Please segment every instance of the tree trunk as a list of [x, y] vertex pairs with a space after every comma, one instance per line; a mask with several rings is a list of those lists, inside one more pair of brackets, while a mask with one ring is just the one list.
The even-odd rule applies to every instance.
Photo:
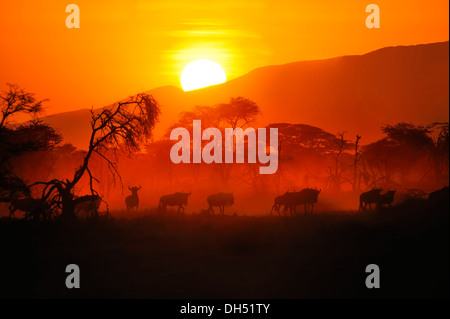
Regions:
[[62, 195], [62, 212], [59, 218], [63, 221], [72, 223], [73, 222], [77, 222], [78, 220], [75, 214], [75, 204], [73, 196], [70, 191], [71, 190], [65, 190], [63, 194]]
[[357, 171], [358, 157], [359, 153], [358, 150], [359, 141], [361, 137], [362, 136], [357, 135], [356, 137], [355, 148], [354, 162], [353, 173], [353, 182], [352, 189], [353, 187], [353, 192], [359, 191], [359, 185], [360, 185], [358, 176]]

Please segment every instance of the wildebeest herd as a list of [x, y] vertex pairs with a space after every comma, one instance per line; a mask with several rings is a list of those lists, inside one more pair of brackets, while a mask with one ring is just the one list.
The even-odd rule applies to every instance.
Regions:
[[[10, 217], [14, 217], [16, 211], [21, 211], [25, 213], [24, 218], [26, 220], [35, 220], [42, 219], [46, 220], [51, 219], [54, 211], [51, 209], [51, 205], [42, 199], [34, 198], [30, 195], [23, 197], [12, 197], [9, 208], [10, 213]], [[83, 196], [73, 196], [74, 201], [74, 212], [76, 216], [83, 218], [98, 217], [98, 212], [102, 199], [99, 195], [87, 195]]]
[[[276, 197], [270, 213], [277, 212], [277, 214], [286, 216], [289, 211], [291, 216], [298, 214], [297, 209], [298, 205], [304, 205], [304, 214], [313, 214], [314, 206], [317, 202], [321, 189], [307, 187], [298, 192], [294, 191], [288, 191], [282, 195]], [[390, 205], [393, 203], [395, 191], [389, 191], [381, 195], [381, 189], [374, 189], [360, 195], [360, 209], [366, 209], [366, 205], [376, 204], [377, 206], [385, 204]], [[162, 196], [159, 201], [158, 212], [165, 212], [168, 206], [174, 206], [178, 208], [177, 213], [184, 213], [184, 208], [187, 204], [190, 193], [177, 192], [172, 194]], [[214, 207], [218, 207], [220, 216], [225, 214], [225, 207], [234, 205], [234, 195], [231, 193], [226, 193], [220, 192], [220, 193], [209, 195], [206, 199], [208, 205], [207, 214], [214, 214]], [[138, 208], [139, 199], [137, 193], [141, 186], [128, 188], [133, 193], [125, 199], [126, 203], [127, 209]]]
[[[158, 211], [162, 213], [166, 211], [167, 207], [173, 206], [177, 207], [177, 214], [184, 213], [184, 207], [187, 205], [189, 196], [191, 195], [191, 192], [186, 193], [180, 192], [175, 193], [161, 196], [159, 202], [158, 207]], [[225, 207], [230, 206], [234, 204], [234, 195], [231, 193], [224, 193], [220, 193], [214, 194], [207, 197], [208, 208], [207, 212], [210, 214], [214, 214], [214, 207], [219, 207], [219, 215], [224, 215]], [[138, 209], [139, 197], [138, 199], [137, 191], [141, 188], [140, 187], [129, 187], [129, 189], [133, 194], [129, 196], [125, 200], [128, 211], [134, 208]]]
[[[165, 212], [168, 206], [175, 206], [178, 208], [177, 213], [184, 213], [184, 206], [187, 205], [188, 198], [191, 194], [191, 192], [188, 193], [178, 192], [176, 193], [167, 195], [163, 195], [159, 200], [158, 211]], [[126, 197], [125, 202], [127, 210], [131, 210], [134, 208], [138, 211], [139, 205], [139, 198], [137, 193], [141, 188], [141, 186], [136, 186], [132, 187], [128, 187], [132, 194]]]
[[[298, 215], [297, 206], [304, 205], [304, 214], [312, 214], [322, 189], [306, 187], [300, 191], [289, 191], [275, 198], [270, 214], [271, 215], [275, 212], [280, 216], [287, 216], [288, 212], [292, 216]], [[29, 196], [22, 198], [12, 198], [9, 208], [11, 217], [14, 217], [15, 211], [22, 211], [26, 213], [24, 219], [52, 219], [51, 210], [44, 201]], [[396, 190], [388, 190], [384, 194], [382, 188], [375, 188], [365, 192], [361, 193], [359, 197], [359, 211], [371, 210], [373, 204], [377, 211], [385, 205], [391, 207], [394, 201]], [[86, 218], [98, 216], [98, 210], [102, 201], [101, 197], [97, 195], [88, 195], [74, 198], [75, 206], [74, 211], [77, 216]], [[161, 196], [159, 200], [158, 211], [162, 213], [166, 212], [167, 206], [172, 206], [177, 207], [177, 214], [184, 214], [185, 207], [188, 203], [188, 199], [191, 193], [177, 192], [175, 193]], [[225, 215], [225, 208], [234, 205], [234, 194], [221, 192], [220, 193], [209, 195], [206, 199], [209, 208], [205, 212], [213, 216], [214, 212], [214, 207], [218, 207], [218, 215]], [[439, 205], [448, 200], [449, 187], [448, 186], [428, 194], [428, 201], [433, 204]], [[125, 202], [127, 210], [139, 209], [139, 201], [138, 192], [141, 188], [141, 186], [128, 187], [132, 194], [126, 197]]]

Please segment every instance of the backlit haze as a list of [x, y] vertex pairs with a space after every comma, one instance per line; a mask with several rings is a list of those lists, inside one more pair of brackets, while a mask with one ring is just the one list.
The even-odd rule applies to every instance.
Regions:
[[43, 1], [28, 1], [18, 0], [0, 2], [0, 32], [2, 39], [0, 54], [0, 88], [4, 90], [6, 82], [16, 83], [43, 98], [50, 98], [46, 114], [106, 105], [136, 93], [167, 85], [180, 86], [180, 76], [183, 69], [189, 62], [200, 59], [211, 59], [222, 66], [229, 80], [245, 74], [255, 68], [304, 60], [313, 60], [345, 55], [363, 54], [387, 46], [438, 42], [448, 40], [448, 1], [395, 1], [377, 0], [381, 14], [381, 28], [376, 30], [365, 27], [365, 7], [371, 2], [358, 0], [338, 1], [237, 1], [233, 0], [221, 1], [103, 1], [77, 0], [73, 2], [80, 7], [81, 29], [67, 29], [65, 25], [67, 3], [55, 0]]

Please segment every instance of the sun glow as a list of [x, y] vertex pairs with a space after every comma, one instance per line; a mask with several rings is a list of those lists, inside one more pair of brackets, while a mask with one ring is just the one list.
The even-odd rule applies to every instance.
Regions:
[[197, 89], [226, 82], [226, 76], [224, 71], [222, 67], [217, 63], [211, 60], [201, 59], [202, 60], [197, 60], [190, 63], [185, 67], [181, 75], [181, 85], [184, 91], [188, 91]]

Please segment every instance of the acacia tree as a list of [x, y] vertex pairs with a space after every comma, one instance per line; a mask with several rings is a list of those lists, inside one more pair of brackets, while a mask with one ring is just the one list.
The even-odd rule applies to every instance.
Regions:
[[35, 95], [31, 93], [25, 91], [16, 85], [15, 84], [7, 83], [8, 91], [5, 91], [4, 94], [0, 95], [0, 110], [2, 117], [0, 121], [0, 127], [5, 127], [8, 123], [13, 117], [13, 116], [21, 113], [34, 116], [37, 115], [43, 111], [43, 103], [48, 101], [47, 99], [43, 100], [36, 100]]
[[[235, 98], [230, 98], [229, 103], [223, 103], [216, 106], [216, 109], [220, 120], [225, 127], [230, 127], [234, 130], [237, 128], [245, 129], [255, 122], [256, 118], [260, 113], [260, 108], [256, 103], [249, 99], [242, 97], [237, 97]], [[228, 187], [233, 165], [225, 163], [217, 164], [223, 187]], [[246, 166], [251, 173], [256, 167], [256, 166], [250, 164]], [[235, 146], [233, 150], [235, 153]]]
[[243, 128], [247, 127], [255, 121], [257, 116], [260, 112], [259, 106], [254, 102], [246, 98], [242, 97], [230, 98], [229, 103], [223, 103], [216, 106], [216, 110], [218, 114], [219, 119], [234, 129], [239, 128], [237, 127]]
[[91, 109], [91, 126], [92, 130], [89, 142], [89, 147], [80, 166], [76, 170], [72, 178], [64, 181], [56, 179], [48, 182], [43, 182], [35, 183], [35, 185], [45, 185], [42, 194], [42, 199], [46, 200], [56, 208], [61, 209], [61, 219], [72, 220], [77, 219], [74, 212], [75, 206], [83, 199], [74, 197], [74, 188], [86, 173], [88, 174], [90, 190], [92, 195], [98, 195], [94, 188], [93, 181], [100, 182], [92, 173], [90, 167], [90, 161], [93, 155], [96, 154], [105, 161], [111, 174], [120, 178], [120, 175], [117, 169], [117, 158], [114, 154], [119, 151], [128, 153], [128, 155], [140, 151], [142, 145], [151, 135], [153, 129], [157, 121], [160, 111], [158, 103], [151, 95], [145, 94], [139, 94], [124, 101], [115, 104], [110, 108], [104, 108], [98, 115]]
[[62, 138], [54, 129], [38, 120], [33, 120], [21, 125], [12, 125], [13, 119], [17, 119], [16, 116], [27, 116], [33, 118], [43, 111], [43, 103], [48, 100], [37, 100], [34, 94], [27, 92], [16, 85], [7, 83], [8, 90], [0, 94], [0, 112], [1, 116], [0, 123], [0, 201], [10, 201], [13, 196], [30, 196], [30, 191], [28, 186], [24, 180], [18, 176], [17, 167], [17, 159], [34, 152], [39, 151], [49, 151], [61, 142]]
[[[332, 163], [336, 163], [336, 158], [338, 159], [339, 171], [342, 172], [341, 166], [346, 165], [347, 160], [342, 158], [351, 145], [348, 141], [317, 127], [303, 124], [279, 123], [269, 124], [268, 128], [278, 128], [279, 152], [279, 166], [277, 174], [278, 178], [276, 186], [278, 194], [280, 192], [281, 182], [287, 183], [289, 188], [301, 182], [307, 186], [312, 177], [314, 183], [329, 183], [334, 174], [333, 169], [329, 167], [329, 171], [325, 173], [322, 167], [328, 167]], [[341, 173], [341, 178], [345, 177]]]
[[434, 147], [433, 154], [435, 170], [435, 176], [437, 184], [448, 184], [449, 174], [449, 123], [448, 122], [444, 123], [433, 123], [428, 126], [429, 129], [433, 129], [438, 130], [437, 135], [434, 141]]
[[[193, 120], [202, 120], [202, 127], [216, 127], [222, 131], [222, 137], [224, 137], [223, 131], [227, 127], [231, 127], [233, 130], [238, 128], [245, 129], [251, 125], [255, 121], [257, 116], [260, 112], [259, 106], [255, 102], [243, 97], [230, 98], [229, 103], [223, 103], [212, 106], [197, 106], [191, 111], [181, 113], [178, 122], [170, 127], [167, 136], [176, 127], [183, 127], [192, 132], [193, 126]], [[215, 168], [220, 176], [222, 187], [224, 188], [228, 187], [232, 165], [225, 163], [215, 163], [210, 165]], [[194, 180], [196, 183], [199, 177], [201, 164], [192, 164]], [[208, 142], [202, 141], [203, 145]], [[193, 146], [191, 144], [191, 152]]]
[[425, 178], [433, 168], [433, 162], [432, 157], [434, 149], [434, 145], [430, 129], [425, 126], [402, 122], [395, 125], [387, 125], [382, 128], [382, 131], [387, 137], [363, 147], [363, 154], [367, 172], [371, 177], [373, 186], [381, 186], [386, 188], [394, 186], [398, 184], [403, 185], [415, 185], [423, 187]]

